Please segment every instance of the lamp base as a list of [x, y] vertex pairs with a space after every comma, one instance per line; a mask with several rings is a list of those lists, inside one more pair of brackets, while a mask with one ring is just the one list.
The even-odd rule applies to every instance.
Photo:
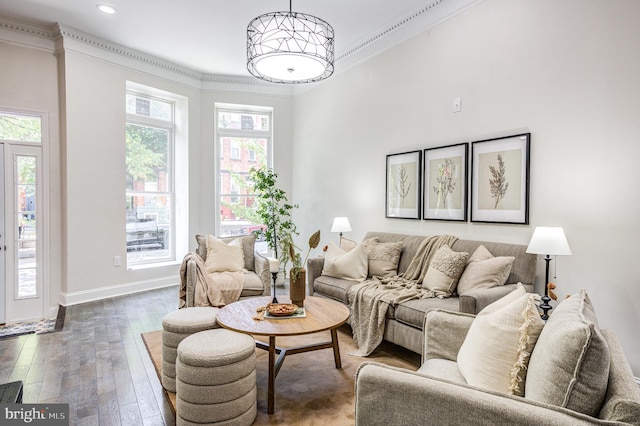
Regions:
[[549, 271], [550, 261], [552, 260], [550, 256], [546, 255], [544, 259], [546, 263], [545, 281], [544, 288], [544, 294], [541, 298], [542, 302], [540, 307], [543, 311], [541, 318], [546, 321], [549, 318], [548, 313], [552, 308], [552, 307], [549, 303], [551, 299], [548, 295]]
[[548, 295], [545, 295], [541, 297], [542, 302], [539, 306], [541, 310], [542, 309], [543, 313], [541, 316], [542, 319], [546, 321], [549, 317], [548, 313], [552, 308], [552, 307], [549, 303], [551, 299]]
[[272, 303], [279, 303], [276, 297], [276, 282], [278, 273], [276, 272], [272, 272], [273, 284], [273, 296]]

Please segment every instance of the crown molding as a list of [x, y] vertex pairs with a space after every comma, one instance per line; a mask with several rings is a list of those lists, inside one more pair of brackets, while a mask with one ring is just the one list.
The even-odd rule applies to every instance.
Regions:
[[276, 84], [261, 80], [254, 77], [231, 75], [209, 74], [204, 74], [202, 80], [202, 90], [219, 91], [248, 92], [270, 95], [289, 96], [293, 95], [293, 88], [289, 85]]
[[15, 22], [3, 19], [0, 19], [0, 40], [13, 44], [54, 52], [57, 35], [51, 29], [29, 24]]
[[204, 74], [194, 70], [140, 51], [109, 41], [61, 24], [57, 24], [57, 29], [61, 36], [64, 49], [73, 51], [100, 59], [132, 69], [150, 74], [181, 83], [197, 89], [234, 92], [282, 95], [291, 96], [291, 89], [273, 84], [267, 84], [256, 79], [242, 76], [235, 76]]
[[[457, 15], [464, 13], [479, 3], [484, 0], [433, 0], [418, 10], [411, 12], [391, 22], [359, 41], [347, 47], [341, 52], [337, 52], [336, 59], [335, 76], [385, 51], [420, 34]], [[322, 81], [308, 85], [294, 87], [294, 94], [301, 94], [324, 82]]]
[[390, 48], [414, 37], [457, 15], [465, 12], [483, 0], [432, 0], [428, 4], [397, 19], [364, 38], [352, 44], [336, 55], [336, 63], [340, 65], [336, 68], [336, 72], [342, 72]]
[[62, 39], [61, 48], [63, 49], [110, 62], [128, 68], [176, 81], [197, 88], [201, 87], [202, 74], [193, 70], [131, 48], [126, 47], [92, 35], [62, 24], [56, 24], [55, 27]]

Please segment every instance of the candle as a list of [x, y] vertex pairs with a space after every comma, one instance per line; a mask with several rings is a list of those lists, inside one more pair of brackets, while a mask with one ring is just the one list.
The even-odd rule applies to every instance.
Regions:
[[279, 271], [279, 260], [276, 258], [268, 258], [270, 271], [272, 273], [278, 273]]

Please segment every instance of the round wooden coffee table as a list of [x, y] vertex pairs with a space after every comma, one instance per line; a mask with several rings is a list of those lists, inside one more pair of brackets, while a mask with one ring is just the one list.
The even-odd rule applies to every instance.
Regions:
[[[268, 414], [274, 413], [275, 388], [275, 379], [286, 356], [295, 354], [324, 349], [333, 348], [335, 365], [338, 369], [342, 368], [337, 333], [337, 328], [348, 320], [350, 313], [348, 307], [336, 301], [319, 297], [307, 296], [304, 302], [307, 317], [301, 318], [287, 318], [255, 320], [257, 308], [264, 306], [271, 302], [272, 297], [259, 297], [246, 299], [226, 305], [216, 314], [216, 320], [222, 327], [242, 333], [269, 337], [269, 345], [256, 339], [256, 347], [269, 351], [268, 380]], [[276, 346], [276, 336], [294, 336], [320, 332], [330, 330], [331, 336], [331, 341], [290, 348], [281, 348]], [[283, 296], [278, 296], [279, 303], [290, 303], [289, 299]]]

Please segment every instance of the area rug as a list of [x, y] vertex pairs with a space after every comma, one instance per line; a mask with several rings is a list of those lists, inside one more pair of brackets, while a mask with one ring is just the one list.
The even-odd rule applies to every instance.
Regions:
[[66, 308], [64, 306], [60, 306], [58, 312], [57, 319], [47, 319], [38, 321], [26, 322], [22, 322], [5, 325], [0, 326], [0, 339], [4, 339], [29, 334], [41, 334], [54, 332], [62, 330], [64, 324], [64, 320]]
[[[261, 349], [256, 349], [257, 365], [258, 414], [254, 425], [284, 424], [305, 426], [326, 425], [337, 425], [346, 426], [354, 424], [354, 381], [357, 368], [363, 362], [369, 360], [404, 368], [414, 371], [420, 366], [420, 356], [414, 353], [385, 342], [369, 356], [365, 358], [346, 355], [355, 349], [349, 326], [343, 326], [338, 331], [342, 365], [342, 369], [335, 369], [333, 353], [330, 349], [287, 356], [276, 379], [275, 414], [267, 415], [267, 372], [268, 352]], [[161, 330], [141, 334], [159, 378], [162, 370], [162, 336]], [[329, 332], [302, 336], [277, 338], [278, 347], [291, 347], [330, 340]], [[164, 391], [167, 397], [175, 412], [175, 393]]]

